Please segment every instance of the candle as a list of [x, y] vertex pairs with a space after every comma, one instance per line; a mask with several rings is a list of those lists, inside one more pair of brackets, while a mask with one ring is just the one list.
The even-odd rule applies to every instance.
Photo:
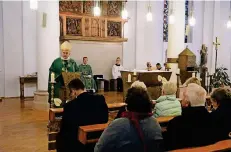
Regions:
[[131, 74], [128, 74], [128, 82], [131, 82]]
[[193, 71], [192, 76], [193, 77], [195, 78], [195, 73]]
[[197, 73], [197, 78], [200, 79], [200, 73]]
[[176, 74], [180, 74], [180, 69], [178, 67], [177, 72]]
[[53, 71], [51, 74], [51, 83], [54, 83], [55, 81], [55, 75]]
[[136, 69], [134, 69], [134, 71], [133, 75], [136, 75]]

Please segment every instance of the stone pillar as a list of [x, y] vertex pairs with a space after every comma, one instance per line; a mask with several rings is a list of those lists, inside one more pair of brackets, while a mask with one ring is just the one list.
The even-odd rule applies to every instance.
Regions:
[[[172, 74], [170, 81], [175, 82], [177, 82], [177, 79], [176, 72], [178, 68], [177, 59], [178, 59], [178, 55], [183, 51], [185, 47], [184, 46], [185, 28], [185, 0], [181, 0], [183, 1], [172, 1], [168, 4], [173, 5], [168, 8], [173, 8], [173, 10], [175, 18], [175, 23], [170, 25], [169, 23], [168, 28], [168, 47], [167, 54], [168, 62], [171, 68]], [[170, 13], [170, 10], [169, 11]]]
[[49, 68], [55, 58], [59, 57], [60, 52], [59, 43], [59, 33], [60, 35], [59, 28], [59, 1], [38, 1], [37, 20], [37, 62], [38, 82], [38, 86], [37, 91], [33, 94], [35, 95], [34, 102], [34, 108], [40, 110], [48, 110], [49, 106], [48, 101], [48, 82]]

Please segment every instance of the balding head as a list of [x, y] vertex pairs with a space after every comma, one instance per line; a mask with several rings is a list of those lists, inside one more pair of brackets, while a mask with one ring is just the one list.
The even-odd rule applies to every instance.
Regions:
[[190, 84], [189, 83], [184, 93], [184, 100], [188, 101], [190, 103], [191, 107], [205, 106], [206, 98], [206, 93], [205, 89], [197, 84], [193, 83]]

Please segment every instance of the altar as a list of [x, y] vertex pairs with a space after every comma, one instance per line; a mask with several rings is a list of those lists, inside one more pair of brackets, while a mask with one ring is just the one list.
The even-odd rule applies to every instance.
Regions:
[[[130, 87], [133, 82], [137, 80], [144, 82], [147, 87], [147, 89], [150, 95], [152, 100], [156, 100], [157, 98], [161, 96], [162, 90], [162, 82], [158, 81], [158, 75], [159, 75], [166, 78], [169, 81], [170, 78], [172, 73], [171, 71], [165, 71], [153, 70], [155, 71], [140, 70], [134, 71], [125, 70], [121, 71], [121, 72], [123, 83], [123, 96], [125, 101], [125, 98], [127, 91]], [[129, 80], [128, 82], [128, 77], [131, 77], [131, 81]]]

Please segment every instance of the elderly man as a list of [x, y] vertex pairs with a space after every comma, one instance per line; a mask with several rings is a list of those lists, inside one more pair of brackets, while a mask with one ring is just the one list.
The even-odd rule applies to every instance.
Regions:
[[146, 70], [148, 71], [152, 71], [156, 69], [153, 67], [152, 68], [151, 62], [147, 62], [146, 64], [147, 66]]
[[[54, 60], [52, 64], [49, 69], [49, 81], [50, 83], [51, 77], [51, 73], [54, 73], [55, 75], [55, 80], [56, 82], [54, 90], [54, 96], [55, 98], [59, 98], [59, 91], [63, 84], [63, 80], [62, 82], [60, 75], [63, 73], [61, 72], [78, 72], [78, 67], [76, 63], [73, 59], [70, 58], [71, 44], [69, 42], [65, 41], [65, 42], [61, 44], [61, 57], [58, 58]], [[49, 84], [48, 85], [49, 99], [49, 103], [51, 100], [51, 85]]]
[[212, 143], [210, 136], [212, 136], [212, 131], [210, 123], [211, 123], [209, 115], [209, 112], [206, 110], [205, 105], [206, 97], [206, 93], [205, 89], [198, 85], [193, 83], [188, 85], [184, 93], [184, 97], [182, 103], [187, 107], [182, 109], [182, 115], [174, 118], [174, 119], [169, 122], [167, 130], [166, 147], [170, 148], [167, 150], [180, 149], [180, 148], [193, 147], [207, 145]]

